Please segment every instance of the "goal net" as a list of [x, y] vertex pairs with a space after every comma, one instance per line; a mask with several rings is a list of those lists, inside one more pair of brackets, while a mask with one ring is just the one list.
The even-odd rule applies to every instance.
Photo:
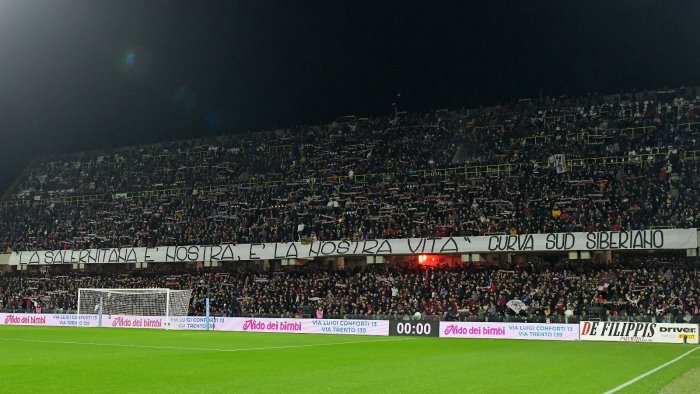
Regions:
[[137, 316], [166, 317], [165, 327], [168, 328], [169, 318], [176, 316], [187, 316], [192, 290], [173, 290], [165, 288], [121, 289], [80, 288], [78, 292], [78, 321], [81, 314], [100, 315], [118, 315]]

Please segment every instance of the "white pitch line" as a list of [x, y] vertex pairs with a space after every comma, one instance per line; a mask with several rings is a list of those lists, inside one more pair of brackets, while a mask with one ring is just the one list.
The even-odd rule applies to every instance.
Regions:
[[694, 348], [683, 354], [661, 365], [622, 384], [612, 389], [607, 391], [602, 394], [611, 394], [621, 390], [626, 387], [654, 373], [682, 359], [700, 348], [700, 347], [694, 347]]
[[31, 340], [27, 339], [0, 338], [0, 340], [8, 341], [38, 343], [65, 344], [99, 346], [116, 347], [143, 348], [155, 349], [178, 350], [208, 351], [219, 352], [235, 352], [263, 350], [299, 348], [327, 346], [351, 344], [373, 343], [395, 341], [410, 340], [415, 338], [403, 338], [387, 339], [367, 341], [355, 341], [337, 342], [317, 344], [295, 345], [247, 348], [229, 349], [203, 348], [164, 346], [145, 345], [123, 344], [96, 343], [88, 342], [66, 341]]

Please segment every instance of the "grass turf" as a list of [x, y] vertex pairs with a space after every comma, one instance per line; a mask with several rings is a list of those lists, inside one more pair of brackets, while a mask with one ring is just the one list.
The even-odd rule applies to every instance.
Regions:
[[[565, 342], [340, 336], [154, 330], [23, 327], [0, 326], [0, 375], [2, 392], [320, 392], [470, 392], [603, 393], [692, 349], [693, 345], [588, 342]], [[696, 377], [700, 364], [700, 350], [620, 391], [624, 393], [683, 392], [697, 392], [695, 385], [683, 385], [683, 379]]]

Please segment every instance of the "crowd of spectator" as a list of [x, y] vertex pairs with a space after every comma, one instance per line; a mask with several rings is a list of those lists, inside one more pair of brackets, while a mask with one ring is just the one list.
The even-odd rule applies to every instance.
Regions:
[[[66, 275], [30, 273], [0, 274], [0, 310], [15, 312], [67, 312], [76, 310], [78, 288], [154, 288], [193, 289], [189, 314], [204, 315], [206, 287], [212, 288], [211, 312], [218, 316], [316, 316], [319, 312], [327, 317], [377, 318], [382, 317], [403, 318], [420, 313], [423, 317], [435, 316], [450, 320], [481, 320], [498, 321], [518, 318], [533, 321], [564, 321], [568, 319], [587, 318], [667, 322], [698, 322], [700, 318], [700, 271], [697, 258], [647, 257], [622, 260], [614, 264], [574, 261], [562, 261], [554, 263], [536, 262], [522, 264], [476, 264], [471, 263], [434, 267], [394, 264], [342, 270], [324, 269], [302, 266], [273, 270], [240, 270], [186, 271], [165, 273], [136, 271], [126, 274], [91, 274], [76, 272]], [[528, 308], [517, 313], [505, 305], [511, 300], [521, 300]]]
[[404, 173], [423, 168], [451, 165], [457, 145], [462, 145], [471, 161], [528, 162], [532, 160], [545, 160], [550, 154], [565, 153], [571, 157], [605, 156], [610, 154], [648, 151], [654, 148], [697, 148], [699, 128], [688, 125], [700, 119], [699, 99], [689, 96], [700, 92], [679, 90], [671, 98], [655, 96], [656, 100], [620, 100], [607, 103], [599, 97], [590, 98], [529, 101], [483, 109], [453, 112], [442, 111], [391, 118], [360, 119], [348, 118], [330, 125], [305, 127], [246, 135], [234, 135], [81, 153], [35, 163], [13, 192], [14, 197], [57, 196], [76, 194], [116, 193], [162, 187], [198, 187], [234, 183], [257, 177], [268, 179], [329, 177], [346, 175], [350, 171], [356, 174], [375, 173]]
[[[361, 119], [347, 116], [330, 125], [176, 142], [76, 154], [34, 162], [0, 204], [0, 249], [23, 250], [293, 241], [303, 239], [360, 239], [508, 233], [644, 229], [652, 227], [700, 227], [700, 160], [700, 89], [684, 88], [671, 91], [629, 94], [624, 96], [544, 99], [481, 109]], [[548, 160], [554, 154], [564, 154], [567, 168], [557, 170]]]
[[553, 169], [524, 165], [513, 170], [509, 176], [470, 179], [462, 174], [426, 177], [398, 177], [385, 181], [358, 183], [351, 180], [318, 184], [288, 183], [265, 187], [234, 187], [214, 193], [180, 196], [168, 196], [150, 200], [110, 199], [82, 204], [35, 204], [5, 209], [0, 227], [0, 238], [5, 246], [19, 250], [233, 243], [284, 242], [312, 236], [320, 240], [389, 238], [506, 233], [525, 233], [643, 229], [653, 226], [700, 227], [700, 178], [697, 161], [681, 160], [674, 156], [650, 166], [608, 166], [574, 169], [565, 174], [556, 174]]
[[324, 126], [304, 127], [245, 135], [232, 135], [91, 152], [80, 153], [34, 164], [16, 188], [12, 197], [19, 199], [47, 198], [75, 195], [110, 194], [166, 188], [205, 189], [215, 186], [264, 180], [273, 182], [299, 178], [328, 177], [335, 175], [398, 172], [449, 164], [456, 148], [452, 127], [448, 129], [445, 120], [435, 114], [397, 119], [349, 120]]
[[[699, 228], [700, 216], [700, 88], [682, 88], [669, 91], [638, 92], [612, 97], [550, 98], [461, 111], [437, 111], [426, 114], [398, 114], [370, 119], [342, 118], [332, 124], [79, 153], [34, 161], [0, 203], [0, 247], [3, 251], [235, 243], [280, 242], [309, 239], [330, 240], [646, 229], [653, 227]], [[700, 271], [698, 259], [642, 256], [605, 263], [570, 261], [546, 262], [534, 261], [523, 265], [471, 263], [434, 267], [391, 263], [344, 270], [320, 269], [313, 264], [264, 271], [224, 264], [231, 269], [160, 272], [154, 269], [115, 274], [77, 271], [59, 275], [52, 270], [0, 273], [0, 311], [33, 313], [76, 311], [78, 288], [154, 288], [193, 289], [189, 314], [203, 315], [207, 287], [212, 287], [212, 311], [216, 316], [314, 316], [363, 318], [433, 316], [448, 320], [500, 320], [559, 321], [582, 318], [698, 323], [700, 319]], [[518, 313], [506, 305], [510, 300], [521, 300], [528, 308]], [[565, 155], [565, 169], [551, 165], [553, 155]]]

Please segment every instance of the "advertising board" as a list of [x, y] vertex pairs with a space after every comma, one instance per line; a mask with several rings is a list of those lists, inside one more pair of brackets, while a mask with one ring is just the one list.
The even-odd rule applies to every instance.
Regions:
[[577, 324], [552, 324], [530, 323], [498, 323], [476, 322], [440, 322], [440, 331], [439, 336], [443, 338], [468, 338], [491, 339], [511, 339], [575, 341], [579, 339], [579, 328]]
[[222, 323], [216, 325], [215, 330], [220, 331], [257, 332], [334, 334], [388, 336], [389, 334], [389, 321], [383, 320], [355, 320], [333, 319], [310, 319], [278, 318], [250, 318], [232, 317], [230, 318], [224, 318]]
[[698, 324], [690, 324], [654, 323], [634, 322], [584, 321], [580, 323], [580, 339], [583, 341], [600, 341], [633, 342], [674, 343], [691, 343], [698, 344]]
[[[300, 333], [363, 335], [389, 336], [389, 321], [383, 320], [308, 319], [279, 318], [210, 317], [209, 328], [218, 331]], [[171, 317], [169, 328], [165, 317], [152, 316], [104, 315], [100, 319], [99, 315], [80, 315], [79, 320], [77, 315], [71, 314], [42, 314], [0, 313], [0, 325], [59, 326], [72, 326], [95, 327], [168, 329], [185, 330], [206, 330], [206, 318], [199, 316]]]

